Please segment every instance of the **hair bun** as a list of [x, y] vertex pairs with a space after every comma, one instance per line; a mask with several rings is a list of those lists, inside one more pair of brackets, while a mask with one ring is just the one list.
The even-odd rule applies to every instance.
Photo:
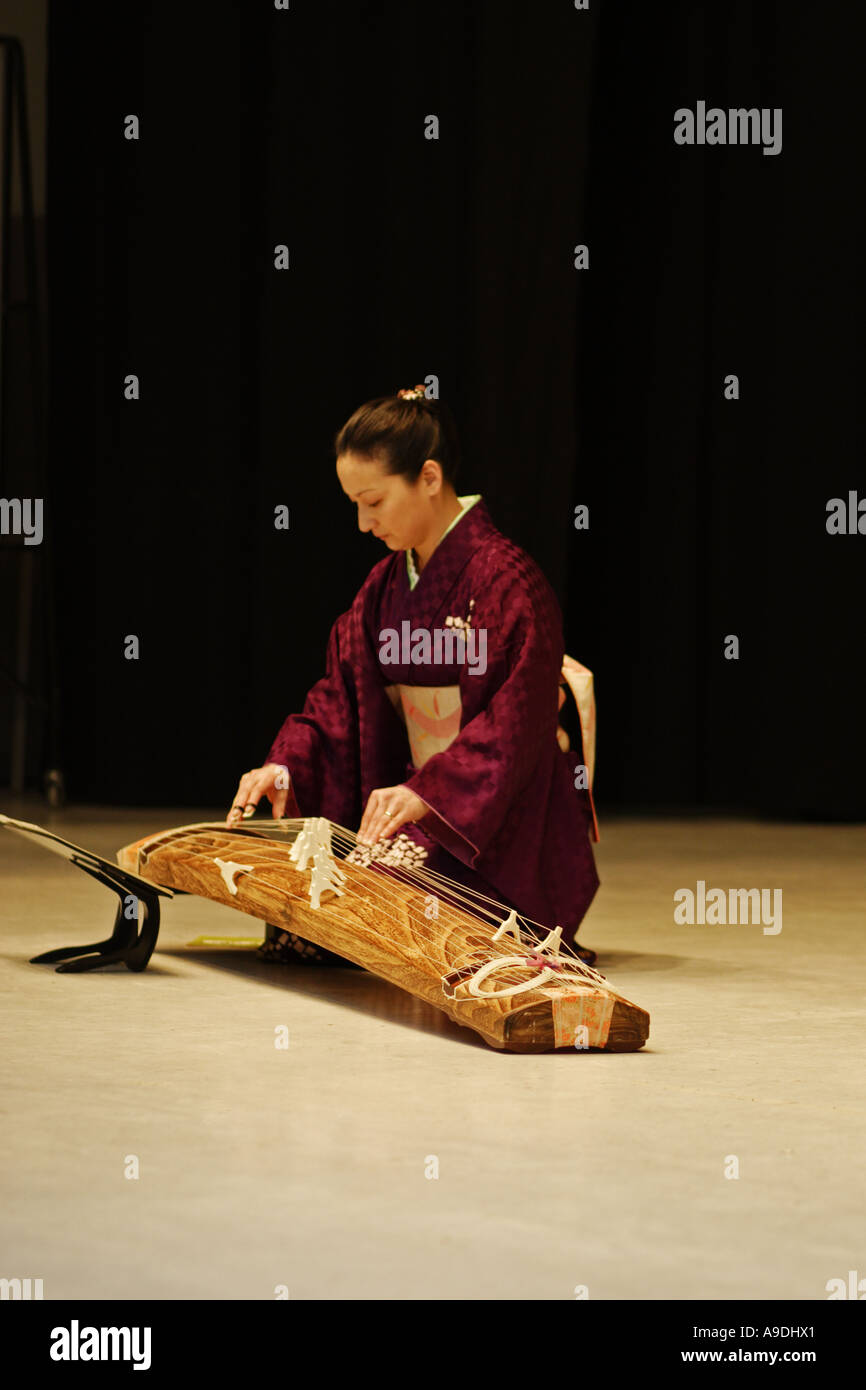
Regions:
[[414, 485], [427, 459], [433, 459], [441, 465], [445, 480], [453, 485], [460, 464], [460, 448], [457, 428], [449, 404], [436, 396], [428, 397], [422, 384], [367, 401], [359, 407], [334, 437], [334, 448], [337, 459], [347, 454], [354, 454], [380, 463], [386, 473], [405, 477]]

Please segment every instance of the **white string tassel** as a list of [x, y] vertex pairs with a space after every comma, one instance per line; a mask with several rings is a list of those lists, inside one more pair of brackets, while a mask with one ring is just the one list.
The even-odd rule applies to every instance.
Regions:
[[514, 984], [495, 990], [483, 991], [478, 988], [479, 982], [495, 972], [507, 967], [526, 967], [526, 957], [513, 955], [495, 959], [480, 967], [467, 983], [467, 988], [470, 994], [483, 999], [508, 997], [535, 989], [555, 977], [555, 972], [548, 967], [544, 967], [532, 978], [520, 984]]

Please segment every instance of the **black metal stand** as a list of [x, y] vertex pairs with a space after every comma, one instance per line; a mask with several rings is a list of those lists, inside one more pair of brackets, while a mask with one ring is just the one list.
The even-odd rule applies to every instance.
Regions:
[[[124, 964], [132, 971], [144, 971], [156, 945], [160, 918], [159, 897], [173, 898], [173, 890], [158, 885], [33, 823], [18, 820], [0, 812], [0, 825], [58, 854], [96, 880], [111, 888], [119, 897], [112, 934], [108, 939], [87, 945], [59, 948], [31, 958], [31, 963], [66, 962], [56, 967], [60, 972], [79, 973], [118, 963]], [[136, 900], [135, 918], [128, 918], [125, 911], [127, 897]], [[141, 920], [139, 932], [139, 913], [141, 909]]]
[[116, 879], [104, 869], [95, 869], [74, 855], [70, 860], [93, 878], [114, 890], [119, 898], [112, 935], [103, 941], [85, 945], [54, 949], [32, 958], [30, 963], [50, 963], [66, 961], [56, 967], [60, 973], [81, 973], [117, 963], [125, 964], [131, 971], [143, 971], [152, 955], [158, 936], [160, 917], [159, 896], [165, 896], [164, 890], [139, 886], [143, 881], [137, 880], [133, 895], [142, 905], [141, 931], [137, 920], [125, 917], [125, 898], [130, 895], [129, 881], [124, 882], [121, 870]]
[[115, 879], [103, 869], [95, 869], [74, 856], [70, 860], [86, 873], [115, 891], [119, 898], [112, 935], [103, 941], [85, 945], [54, 949], [32, 958], [31, 963], [67, 962], [56, 967], [59, 973], [79, 973], [122, 962], [132, 971], [143, 971], [154, 950], [158, 935], [160, 917], [159, 896], [163, 895], [155, 888], [150, 890], [138, 887], [133, 895], [142, 906], [142, 919], [140, 933], [138, 919], [128, 919], [125, 914], [125, 900], [130, 894], [129, 884], [120, 877]]

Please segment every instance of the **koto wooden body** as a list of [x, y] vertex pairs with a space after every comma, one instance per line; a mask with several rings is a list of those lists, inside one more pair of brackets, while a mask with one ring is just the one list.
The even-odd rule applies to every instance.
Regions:
[[[325, 892], [318, 910], [309, 901], [310, 870], [300, 871], [289, 857], [290, 840], [270, 839], [265, 832], [244, 827], [232, 831], [214, 824], [179, 828], [151, 836], [117, 851], [118, 864], [154, 883], [208, 898], [298, 934], [348, 959], [434, 1005], [462, 1025], [471, 1027], [495, 1048], [525, 1053], [575, 1045], [575, 1020], [583, 1021], [582, 1047], [624, 1052], [640, 1048], [649, 1034], [649, 1015], [606, 987], [536, 989], [510, 998], [479, 999], [468, 993], [465, 981], [467, 960], [485, 961], [515, 949], [491, 944], [492, 926], [447, 902], [437, 903], [438, 917], [430, 919], [433, 887], [406, 882], [375, 867], [365, 867], [337, 858], [338, 867], [346, 876], [343, 897]], [[252, 866], [254, 872], [238, 874], [233, 894], [214, 859]], [[452, 998], [443, 991], [443, 980], [451, 975]]]

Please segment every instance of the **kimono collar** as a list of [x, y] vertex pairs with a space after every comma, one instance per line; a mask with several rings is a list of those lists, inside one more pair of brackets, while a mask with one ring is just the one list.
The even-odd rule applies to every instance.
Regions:
[[[446, 538], [475, 504], [481, 501], [481, 494], [457, 497], [462, 508], [440, 538], [435, 549], [428, 562], [430, 562]], [[419, 581], [420, 576], [414, 563], [412, 549], [407, 549], [405, 553], [408, 583], [410, 590], [414, 589]]]

